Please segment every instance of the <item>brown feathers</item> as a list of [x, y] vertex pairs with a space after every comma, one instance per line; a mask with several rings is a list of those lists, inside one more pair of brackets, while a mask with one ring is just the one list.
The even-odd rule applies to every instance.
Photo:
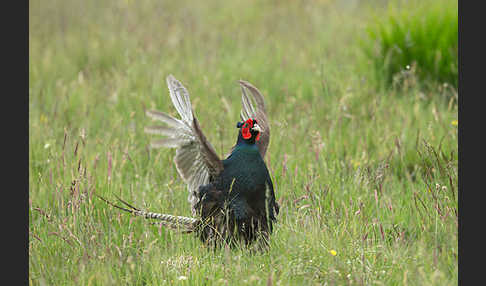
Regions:
[[168, 75], [167, 82], [171, 99], [174, 106], [182, 119], [177, 119], [165, 113], [158, 111], [147, 111], [147, 115], [156, 120], [164, 122], [167, 126], [152, 126], [145, 128], [145, 133], [162, 135], [166, 138], [151, 141], [151, 147], [156, 148], [163, 147], [176, 148], [176, 154], [174, 161], [178, 172], [188, 186], [189, 195], [188, 199], [192, 207], [193, 214], [196, 214], [194, 207], [198, 200], [198, 190], [199, 186], [207, 184], [212, 176], [217, 176], [223, 169], [223, 165], [211, 144], [206, 138], [201, 129], [196, 118], [193, 113], [188, 91], [180, 82], [171, 75]]
[[[241, 80], [239, 82], [242, 92], [242, 109], [240, 115], [241, 118], [244, 122], [250, 118], [256, 119], [262, 130], [260, 133], [260, 137], [256, 144], [260, 151], [262, 158], [265, 158], [266, 151], [268, 147], [270, 139], [270, 128], [269, 123], [267, 118], [266, 109], [263, 96], [258, 89], [248, 82]], [[256, 110], [252, 102], [252, 98], [256, 105]], [[250, 91], [251, 99], [248, 95], [248, 91]]]

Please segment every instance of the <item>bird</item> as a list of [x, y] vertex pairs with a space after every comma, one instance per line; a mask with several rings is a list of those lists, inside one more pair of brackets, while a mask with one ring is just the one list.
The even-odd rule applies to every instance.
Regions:
[[193, 110], [187, 89], [172, 75], [167, 75], [166, 80], [169, 91], [170, 98], [180, 118], [176, 118], [164, 112], [148, 109], [145, 114], [152, 119], [164, 123], [164, 125], [147, 126], [144, 130], [147, 134], [164, 136], [150, 142], [151, 148], [176, 148], [174, 162], [178, 173], [187, 186], [188, 197], [193, 217], [188, 217], [157, 213], [142, 210], [117, 197], [124, 206], [117, 205], [101, 197], [106, 203], [135, 215], [157, 220], [154, 224], [159, 224], [184, 233], [195, 233], [204, 244], [214, 246], [225, 244], [232, 246], [239, 245], [251, 246], [256, 240], [260, 249], [268, 248], [270, 236], [279, 211], [279, 205], [276, 200], [273, 182], [264, 159], [267, 151], [270, 139], [270, 127], [263, 95], [256, 87], [244, 80], [239, 80], [242, 96], [241, 120], [236, 122], [237, 140], [226, 159], [220, 159], [215, 150], [204, 134]]

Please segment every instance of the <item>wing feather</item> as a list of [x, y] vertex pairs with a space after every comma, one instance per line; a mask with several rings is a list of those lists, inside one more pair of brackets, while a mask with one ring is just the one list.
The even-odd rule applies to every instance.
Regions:
[[167, 138], [153, 140], [150, 145], [155, 148], [163, 147], [172, 148], [176, 148], [176, 154], [174, 158], [175, 165], [178, 172], [187, 185], [189, 193], [188, 200], [191, 203], [193, 214], [195, 214], [195, 205], [198, 201], [198, 190], [199, 186], [209, 183], [210, 179], [218, 175], [223, 169], [223, 165], [211, 144], [205, 137], [193, 112], [192, 107], [187, 89], [176, 79], [170, 74], [166, 79], [171, 100], [181, 119], [177, 119], [163, 112], [151, 110], [146, 112], [147, 116], [166, 124], [168, 126], [149, 126], [145, 128], [145, 132], [151, 134], [162, 135]]
[[166, 80], [168, 85], [171, 99], [176, 109], [182, 118], [183, 122], [192, 122], [193, 118], [192, 110], [190, 101], [189, 94], [184, 86], [177, 80], [171, 75], [169, 75]]
[[[264, 158], [269, 144], [270, 138], [270, 128], [266, 111], [266, 108], [263, 96], [258, 89], [248, 82], [241, 80], [239, 82], [242, 92], [242, 108], [240, 114], [241, 119], [245, 121], [250, 118], [255, 118], [262, 129], [262, 131], [260, 134], [260, 140], [256, 143], [260, 151], [262, 158]], [[255, 106], [252, 102], [252, 99], [255, 103]]]
[[172, 128], [164, 126], [148, 126], [144, 128], [145, 133], [165, 136], [172, 138], [178, 137], [179, 132], [178, 132]]
[[190, 143], [191, 142], [182, 138], [165, 138], [163, 139], [159, 139], [151, 141], [151, 147], [154, 148], [166, 147], [167, 148], [178, 148], [178, 147], [186, 145]]
[[163, 122], [174, 129], [182, 129], [186, 131], [187, 133], [191, 133], [191, 129], [182, 121], [171, 116], [163, 112], [152, 110], [146, 111], [146, 115], [150, 117], [155, 120], [158, 120]]

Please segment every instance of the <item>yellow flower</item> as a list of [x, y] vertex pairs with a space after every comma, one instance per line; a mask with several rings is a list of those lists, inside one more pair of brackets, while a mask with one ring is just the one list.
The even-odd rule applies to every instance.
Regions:
[[458, 120], [454, 120], [450, 123], [454, 126], [457, 126], [458, 124]]
[[332, 256], [336, 256], [337, 255], [337, 251], [335, 250], [330, 250], [329, 252]]
[[44, 124], [45, 123], [47, 123], [47, 117], [43, 114], [41, 114], [40, 117], [40, 122]]

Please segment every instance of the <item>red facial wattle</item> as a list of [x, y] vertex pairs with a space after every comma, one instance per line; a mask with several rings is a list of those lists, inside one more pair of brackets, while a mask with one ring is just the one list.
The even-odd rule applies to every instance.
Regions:
[[[242, 135], [244, 139], [250, 139], [252, 135], [250, 131], [251, 128], [253, 128], [254, 123], [252, 119], [250, 117], [244, 124], [242, 130]], [[261, 134], [258, 134], [256, 140], [259, 140], [259, 135]]]
[[249, 130], [249, 127], [243, 127], [242, 131], [242, 135], [244, 139], [248, 139], [251, 138], [251, 134]]

